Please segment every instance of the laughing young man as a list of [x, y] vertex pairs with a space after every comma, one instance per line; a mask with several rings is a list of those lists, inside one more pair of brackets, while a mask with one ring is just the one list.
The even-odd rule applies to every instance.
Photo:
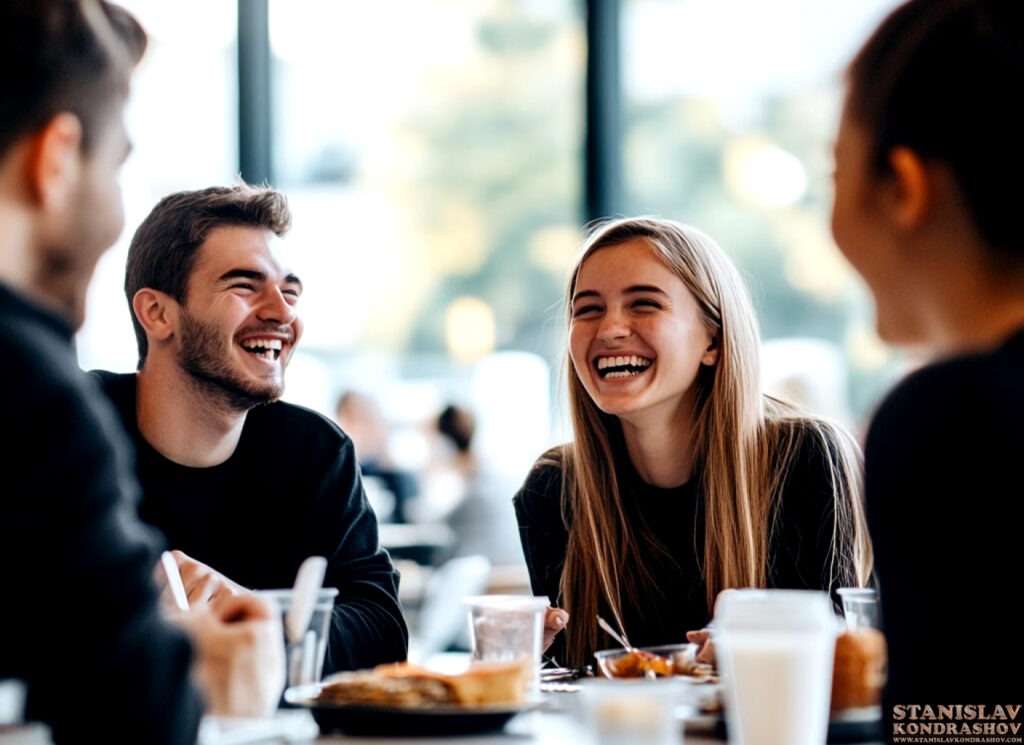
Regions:
[[316, 554], [329, 560], [324, 585], [338, 588], [324, 673], [404, 660], [409, 635], [398, 600], [398, 575], [386, 551], [379, 546], [377, 520], [366, 499], [352, 442], [331, 420], [309, 409], [280, 401], [286, 368], [304, 329], [297, 311], [303, 285], [283, 261], [280, 243], [292, 220], [285, 197], [279, 191], [240, 183], [172, 194], [160, 201], [136, 231], [128, 251], [125, 286], [139, 348], [138, 373], [128, 375], [94, 370], [119, 412], [137, 447], [137, 471], [144, 490], [140, 516], [163, 531], [174, 550], [192, 604], [249, 589], [289, 588], [303, 559]]

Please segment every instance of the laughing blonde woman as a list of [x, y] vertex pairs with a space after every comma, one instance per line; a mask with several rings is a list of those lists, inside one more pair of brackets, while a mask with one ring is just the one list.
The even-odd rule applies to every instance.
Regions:
[[569, 281], [566, 301], [569, 337], [567, 373], [573, 440], [542, 455], [513, 499], [533, 592], [553, 599], [544, 630], [548, 658], [572, 667], [592, 663], [594, 651], [616, 645], [596, 624], [598, 614], [622, 630], [635, 647], [680, 642], [709, 623], [718, 593], [732, 587], [778, 587], [826, 590], [870, 584], [872, 563], [861, 503], [861, 453], [856, 439], [839, 425], [763, 393], [759, 377], [759, 331], [749, 295], [733, 263], [710, 237], [689, 226], [665, 219], [627, 218], [604, 222], [592, 230]]

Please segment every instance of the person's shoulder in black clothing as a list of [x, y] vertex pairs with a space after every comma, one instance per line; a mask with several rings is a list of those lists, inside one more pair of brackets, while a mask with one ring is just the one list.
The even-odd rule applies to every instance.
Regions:
[[[1023, 666], [1018, 624], [1009, 589], [1019, 581], [1019, 526], [1023, 518], [1019, 491], [1024, 479], [1024, 350], [1018, 337], [995, 351], [940, 361], [915, 370], [892, 388], [874, 413], [866, 444], [867, 518], [874, 544], [886, 634], [890, 652], [890, 674], [885, 695], [888, 703], [938, 703], [944, 701], [997, 702], [1006, 681]], [[950, 676], [933, 652], [978, 624], [982, 617], [987, 647], [1000, 652], [974, 658], [971, 676]], [[947, 602], [951, 590], [983, 601], [984, 611], [980, 617], [977, 604], [968, 600]]]
[[136, 438], [138, 429], [136, 414], [136, 373], [118, 373], [106, 370], [94, 369], [89, 371], [89, 376], [97, 382], [100, 388], [111, 402], [118, 413], [127, 432]]
[[[12, 353], [12, 364], [5, 367], [3, 377], [17, 393], [4, 401], [5, 420], [20, 434], [5, 453], [10, 498], [0, 508], [0, 564], [19, 569], [5, 576], [5, 590], [42, 612], [27, 623], [16, 613], [0, 622], [3, 637], [22, 640], [0, 654], [0, 675], [28, 679], [27, 717], [48, 723], [55, 741], [70, 741], [103, 730], [104, 701], [116, 700], [126, 705], [120, 732], [139, 741], [193, 742], [203, 703], [188, 674], [193, 649], [183, 632], [168, 625], [159, 611], [152, 569], [162, 545], [158, 535], [143, 528], [135, 518], [132, 502], [137, 493], [127, 442], [116, 416], [94, 381], [77, 367], [66, 325], [48, 322], [44, 310], [25, 305], [17, 317], [1, 307], [0, 335]], [[83, 607], [88, 598], [100, 610], [75, 620], [75, 634], [68, 634], [61, 608]], [[88, 670], [91, 684], [68, 698], [64, 670]], [[58, 599], [40, 591], [39, 570], [63, 588]]]
[[536, 522], [548, 524], [556, 518], [561, 519], [562, 509], [561, 495], [562, 491], [563, 465], [566, 454], [566, 445], [551, 448], [538, 458], [527, 475], [522, 485], [513, 497], [513, 503], [522, 529], [524, 522]]
[[774, 497], [775, 506], [771, 516], [771, 539], [768, 580], [769, 586], [778, 587], [833, 590], [837, 587], [856, 583], [851, 567], [844, 566], [836, 556], [837, 529], [852, 530], [850, 523], [852, 505], [844, 502], [856, 498], [852, 489], [861, 482], [862, 456], [859, 444], [851, 433], [833, 421], [808, 415], [788, 418], [773, 423], [776, 436], [777, 459], [783, 451], [790, 451], [791, 459]]

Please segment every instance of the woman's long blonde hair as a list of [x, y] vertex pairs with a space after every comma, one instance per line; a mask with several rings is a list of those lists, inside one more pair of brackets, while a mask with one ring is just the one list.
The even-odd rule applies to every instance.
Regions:
[[[610, 220], [597, 225], [589, 235], [567, 285], [566, 310], [570, 308], [580, 267], [596, 250], [643, 238], [694, 296], [721, 349], [716, 366], [702, 368], [695, 417], [695, 452], [706, 519], [703, 565], [709, 609], [723, 588], [765, 586], [775, 498], [804, 437], [818, 437], [822, 451], [829, 453], [835, 498], [834, 564], [830, 569], [830, 587], [868, 584], [873, 560], [861, 506], [861, 450], [853, 435], [829, 421], [804, 414], [795, 407], [762, 393], [760, 379], [760, 336], [749, 295], [733, 262], [709, 236], [685, 224], [658, 218], [641, 217]], [[595, 405], [567, 359], [568, 394], [574, 441], [548, 455], [562, 470], [562, 507], [572, 525], [560, 588], [560, 603], [576, 620], [565, 629], [569, 664], [583, 665], [604, 640], [594, 620], [602, 601], [622, 628], [622, 602], [646, 604], [656, 588], [643, 560], [653, 545], [626, 517], [614, 465], [624, 456], [615, 450], [622, 437], [618, 418], [604, 413]]]

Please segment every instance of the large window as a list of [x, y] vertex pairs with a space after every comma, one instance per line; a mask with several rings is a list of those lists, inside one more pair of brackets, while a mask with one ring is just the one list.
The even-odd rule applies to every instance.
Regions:
[[623, 0], [624, 159], [626, 212], [658, 213], [697, 225], [714, 237], [742, 267], [762, 320], [767, 382], [806, 395], [813, 405], [835, 416], [859, 423], [889, 378], [892, 361], [874, 336], [872, 315], [861, 285], [832, 243], [828, 222], [831, 199], [831, 153], [844, 65], [894, 0], [774, 0]]
[[[539, 449], [562, 435], [562, 287], [584, 224], [587, 52], [618, 61], [621, 96], [620, 213], [655, 213], [693, 223], [714, 236], [742, 267], [753, 290], [770, 359], [801, 362], [817, 382], [828, 377], [835, 412], [860, 422], [891, 374], [892, 361], [873, 337], [869, 302], [830, 241], [831, 146], [843, 63], [894, 0], [620, 0], [618, 35], [587, 38], [587, 2], [576, 0], [268, 0], [271, 181], [288, 194], [296, 217], [288, 244], [307, 287], [302, 303], [307, 332], [289, 376], [287, 398], [331, 413], [336, 394], [353, 386], [377, 394], [392, 420], [412, 430], [448, 399], [461, 399], [481, 412], [481, 435], [520, 478]], [[121, 285], [125, 246], [138, 221], [167, 191], [230, 182], [239, 172], [238, 18], [263, 0], [125, 0], [152, 33], [153, 43], [138, 77], [129, 117], [136, 148], [123, 174], [128, 220], [125, 236], [101, 264], [91, 292], [88, 322], [77, 340], [83, 366], [128, 370], [135, 365], [135, 346]]]
[[229, 182], [238, 171], [237, 146], [237, 77], [235, 61], [236, 16], [234, 0], [178, 0], [172, 4], [158, 0], [121, 0], [121, 4], [135, 12], [151, 34], [151, 43], [135, 77], [127, 117], [134, 149], [122, 172], [121, 182], [126, 214], [126, 228], [117, 244], [100, 262], [90, 290], [86, 323], [77, 339], [80, 363], [84, 366], [126, 371], [136, 368], [137, 352], [127, 303], [122, 290], [126, 247], [136, 226], [160, 198], [171, 191]]

